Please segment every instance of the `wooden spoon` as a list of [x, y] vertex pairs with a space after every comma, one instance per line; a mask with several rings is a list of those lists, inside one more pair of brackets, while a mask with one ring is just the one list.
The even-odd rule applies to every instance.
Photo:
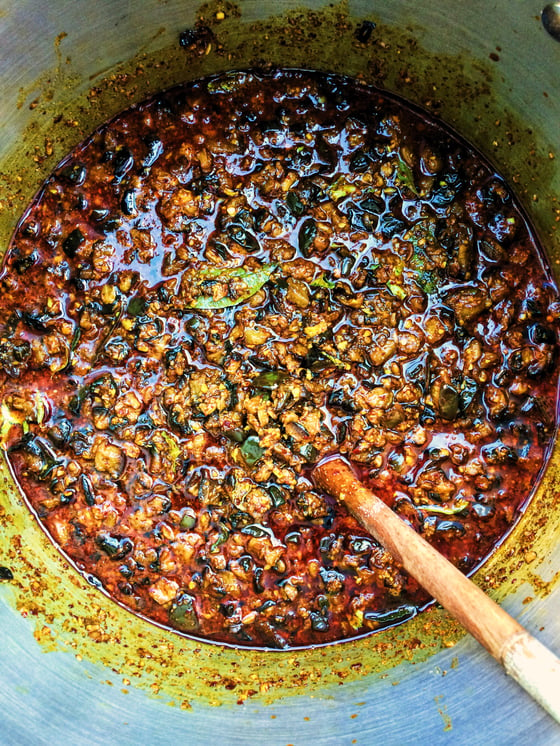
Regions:
[[473, 635], [526, 691], [560, 723], [560, 660], [500, 607], [398, 516], [378, 497], [359, 481], [348, 464], [341, 457], [333, 457], [320, 463], [314, 470], [314, 476], [318, 484], [345, 505], [352, 514], [393, 556], [409, 574], [413, 577]]

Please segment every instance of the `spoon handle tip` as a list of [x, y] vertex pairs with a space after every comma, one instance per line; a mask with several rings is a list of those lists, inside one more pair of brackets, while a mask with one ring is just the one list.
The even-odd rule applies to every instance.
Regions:
[[359, 481], [348, 463], [341, 458], [332, 457], [315, 466], [314, 475], [319, 485], [345, 505], [348, 510], [439, 603], [476, 638], [520, 685], [560, 723], [560, 660], [525, 629], [422, 537], [392, 511], [378, 496]]

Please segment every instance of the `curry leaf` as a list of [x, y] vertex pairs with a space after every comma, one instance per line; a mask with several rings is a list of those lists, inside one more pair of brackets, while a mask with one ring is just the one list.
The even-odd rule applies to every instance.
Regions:
[[[231, 268], [207, 267], [199, 271], [194, 279], [194, 284], [199, 286], [200, 295], [189, 306], [190, 308], [203, 309], [220, 309], [234, 306], [247, 300], [257, 293], [267, 282], [276, 268], [276, 264], [266, 264], [255, 270], [248, 270], [243, 267]], [[214, 298], [211, 293], [211, 285], [212, 281], [227, 283], [229, 287], [228, 295], [218, 298]], [[201, 287], [209, 283], [209, 292], [205, 293], [207, 287]]]
[[413, 254], [410, 260], [410, 267], [416, 271], [414, 279], [424, 292], [431, 294], [437, 289], [438, 283], [438, 277], [437, 273], [429, 268], [431, 264], [425, 248], [435, 241], [435, 225], [433, 221], [429, 220], [421, 220], [411, 227], [405, 236], [405, 240], [409, 241], [413, 247]]
[[321, 287], [327, 289], [333, 289], [336, 285], [336, 283], [326, 278], [324, 274], [322, 274], [316, 278], [310, 283], [312, 286]]
[[396, 167], [395, 181], [395, 185], [400, 188], [407, 188], [418, 196], [418, 192], [415, 184], [413, 171], [407, 163], [399, 156]]
[[357, 189], [356, 185], [353, 184], [344, 177], [340, 177], [329, 187], [328, 191], [330, 198], [335, 201], [338, 201], [354, 193]]
[[351, 366], [349, 363], [345, 362], [334, 356], [322, 350], [321, 349], [321, 354], [337, 367], [344, 370], [350, 370]]
[[404, 605], [395, 609], [384, 611], [366, 611], [364, 615], [364, 619], [371, 623], [375, 623], [375, 628], [379, 629], [393, 625], [411, 618], [415, 616], [417, 612], [417, 607], [410, 605]]
[[420, 271], [415, 279], [417, 283], [422, 289], [425, 293], [429, 294], [434, 293], [438, 286], [437, 278], [434, 272], [426, 271]]
[[406, 234], [404, 239], [413, 244], [415, 257], [419, 253], [419, 261], [422, 257], [426, 261], [426, 257], [424, 253], [425, 246], [431, 242], [433, 242], [435, 237], [435, 221], [428, 219], [423, 219], [414, 224]]
[[461, 513], [468, 509], [469, 505], [469, 501], [465, 499], [459, 499], [452, 505], [448, 506], [434, 505], [430, 504], [422, 505], [418, 505], [417, 508], [431, 513], [445, 515], [456, 515]]
[[131, 298], [128, 303], [127, 308], [127, 313], [131, 316], [135, 317], [140, 316], [144, 313], [148, 305], [146, 299], [138, 295]]
[[210, 93], [230, 93], [235, 91], [245, 84], [253, 80], [253, 76], [247, 73], [241, 72], [230, 72], [214, 78], [208, 82], [207, 88]]
[[286, 203], [289, 209], [293, 216], [297, 217], [301, 217], [305, 211], [305, 206], [301, 201], [298, 195], [295, 191], [290, 191], [286, 198]]
[[407, 293], [402, 286], [391, 282], [386, 282], [387, 287], [392, 295], [402, 300], [406, 297]]
[[272, 389], [289, 377], [287, 373], [280, 371], [266, 371], [259, 373], [253, 381], [253, 385], [258, 388], [267, 389]]
[[219, 552], [219, 546], [226, 542], [229, 537], [230, 533], [228, 528], [221, 523], [219, 526], [218, 534], [214, 541], [210, 547], [210, 553], [214, 554]]
[[166, 442], [168, 446], [168, 456], [170, 461], [174, 463], [181, 453], [181, 449], [178, 444], [175, 438], [168, 433], [164, 430], [161, 430], [161, 435]]

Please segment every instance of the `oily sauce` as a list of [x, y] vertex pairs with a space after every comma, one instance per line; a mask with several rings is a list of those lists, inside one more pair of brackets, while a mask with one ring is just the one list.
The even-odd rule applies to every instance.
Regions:
[[185, 85], [129, 109], [99, 129], [55, 169], [20, 222], [7, 253], [0, 279], [2, 441], [18, 483], [44, 529], [84, 575], [131, 611], [186, 634], [236, 645], [282, 648], [310, 645], [354, 637], [408, 619], [429, 602], [427, 595], [345, 511], [312, 483], [312, 465], [333, 452], [341, 453], [388, 504], [465, 573], [476, 567], [510, 528], [536, 482], [555, 431], [559, 303], [556, 289], [524, 218], [505, 183], [460, 139], [398, 100], [342, 77], [297, 71], [231, 73]]

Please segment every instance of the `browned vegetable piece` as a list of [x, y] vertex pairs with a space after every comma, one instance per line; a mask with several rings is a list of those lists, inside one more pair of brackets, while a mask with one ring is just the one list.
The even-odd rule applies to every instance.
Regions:
[[459, 324], [464, 325], [468, 323], [483, 313], [491, 306], [491, 302], [487, 292], [483, 287], [471, 286], [463, 286], [448, 292], [445, 298], [446, 302], [453, 310]]

